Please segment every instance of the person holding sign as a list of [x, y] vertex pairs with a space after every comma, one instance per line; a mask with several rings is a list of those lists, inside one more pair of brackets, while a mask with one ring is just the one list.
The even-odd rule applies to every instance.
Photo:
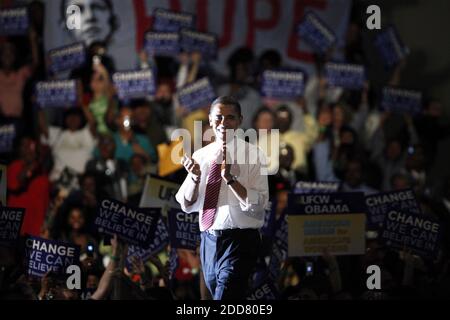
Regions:
[[245, 299], [248, 286], [248, 279], [255, 266], [261, 243], [259, 228], [263, 227], [265, 208], [268, 203], [268, 193], [267, 162], [266, 157], [260, 149], [239, 138], [235, 131], [242, 123], [241, 107], [237, 100], [228, 96], [221, 96], [211, 103], [209, 121], [215, 135], [215, 142], [211, 143], [195, 152], [192, 157], [185, 155], [181, 162], [189, 173], [176, 195], [176, 199], [185, 213], [200, 212], [199, 220], [201, 235], [200, 255], [205, 282], [214, 300], [231, 299]]

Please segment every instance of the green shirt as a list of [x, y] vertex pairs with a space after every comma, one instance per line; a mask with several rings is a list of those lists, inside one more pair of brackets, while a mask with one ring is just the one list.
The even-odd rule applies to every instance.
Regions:
[[110, 131], [106, 124], [105, 120], [105, 116], [108, 106], [108, 100], [106, 96], [102, 96], [100, 97], [92, 100], [90, 103], [89, 107], [96, 121], [97, 127], [97, 132], [101, 134], [109, 133]]

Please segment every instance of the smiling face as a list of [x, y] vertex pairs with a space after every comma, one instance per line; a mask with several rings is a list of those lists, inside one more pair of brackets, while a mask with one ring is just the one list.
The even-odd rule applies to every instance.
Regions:
[[70, 214], [68, 220], [68, 222], [73, 231], [77, 231], [83, 228], [85, 221], [84, 215], [79, 209], [75, 208], [70, 212]]
[[74, 5], [78, 6], [80, 9], [81, 28], [73, 30], [74, 35], [77, 41], [82, 41], [88, 46], [92, 43], [98, 41], [105, 41], [111, 32], [111, 26], [109, 21], [112, 15], [111, 9], [104, 0], [67, 0], [67, 6]]
[[274, 118], [271, 112], [261, 112], [257, 118], [255, 124], [255, 129], [259, 130], [260, 129], [270, 130], [273, 129], [274, 125]]
[[213, 106], [210, 113], [209, 118], [210, 125], [213, 130], [217, 140], [222, 142], [226, 140], [226, 130], [234, 130], [238, 129], [242, 122], [242, 117], [233, 105], [226, 105], [219, 103]]

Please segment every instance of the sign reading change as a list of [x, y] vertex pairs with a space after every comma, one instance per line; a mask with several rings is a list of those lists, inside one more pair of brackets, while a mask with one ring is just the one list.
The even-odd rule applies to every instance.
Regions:
[[26, 264], [28, 274], [37, 277], [43, 277], [46, 273], [51, 271], [60, 274], [64, 273], [67, 267], [79, 264], [80, 247], [75, 245], [59, 241], [49, 240], [31, 236], [25, 240], [25, 258], [24, 260]]
[[25, 209], [21, 208], [4, 207], [0, 206], [0, 245], [2, 244], [9, 245], [13, 244], [18, 240], [25, 213]]
[[438, 221], [430, 217], [423, 215], [419, 215], [399, 210], [392, 206], [386, 215], [382, 230], [380, 234], [380, 239], [388, 246], [401, 250], [408, 249], [420, 256], [434, 258], [437, 256], [439, 248], [439, 242], [441, 238], [442, 228]]
[[157, 225], [160, 215], [160, 208], [136, 208], [115, 200], [109, 199], [103, 199], [99, 206], [97, 215], [94, 222], [100, 233], [111, 235], [117, 234], [119, 238], [120, 238], [131, 244], [135, 244], [141, 247], [147, 247], [151, 242], [154, 236]]

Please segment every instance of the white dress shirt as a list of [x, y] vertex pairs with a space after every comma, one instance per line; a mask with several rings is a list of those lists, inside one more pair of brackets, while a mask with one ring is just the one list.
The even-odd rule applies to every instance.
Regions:
[[[247, 196], [246, 203], [241, 203], [223, 179], [221, 186], [215, 218], [213, 224], [208, 230], [240, 229], [251, 228], [257, 229], [262, 227], [264, 223], [265, 208], [267, 207], [269, 194], [268, 190], [267, 165], [267, 160], [265, 155], [260, 148], [256, 146], [239, 139], [239, 143], [235, 143], [238, 156], [246, 155], [244, 164], [232, 163], [230, 173], [238, 179], [235, 179], [246, 188]], [[176, 195], [176, 199], [180, 204], [183, 211], [187, 213], [196, 212], [200, 213], [200, 222], [203, 213], [203, 208], [205, 197], [207, 180], [211, 164], [214, 159], [220, 164], [222, 158], [221, 143], [212, 143], [194, 152], [192, 158], [200, 165], [201, 175], [198, 198], [191, 206], [185, 206], [185, 194], [188, 187], [194, 184], [189, 173]], [[227, 147], [227, 151], [231, 153], [231, 148]], [[201, 224], [200, 224], [200, 231], [204, 231]], [[238, 140], [234, 138], [234, 143]], [[233, 145], [229, 142], [228, 146]], [[234, 160], [233, 155], [230, 159]]]

